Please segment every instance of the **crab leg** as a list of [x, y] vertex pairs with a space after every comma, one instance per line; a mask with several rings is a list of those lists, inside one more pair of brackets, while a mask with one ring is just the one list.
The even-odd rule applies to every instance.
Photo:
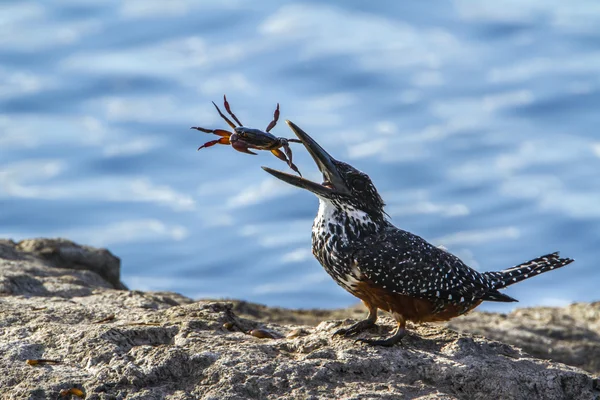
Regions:
[[207, 133], [211, 133], [215, 134], [219, 136], [225, 137], [229, 137], [232, 133], [228, 131], [220, 129], [211, 130], [209, 129], [198, 127], [192, 127], [189, 129], [193, 129], [201, 131]]
[[279, 103], [277, 103], [276, 109], [274, 112], [274, 117], [272, 121], [269, 124], [266, 129], [266, 132], [268, 132], [273, 128], [274, 128], [277, 123], [280, 114], [279, 107]]
[[[281, 150], [277, 149], [273, 149], [275, 150], [271, 150], [272, 154], [276, 156], [278, 158], [287, 163], [289, 167], [297, 173], [302, 177], [302, 175], [297, 167], [291, 161], [291, 157], [288, 160], [288, 158]], [[291, 151], [290, 154], [291, 155]]]
[[288, 162], [289, 167], [295, 171], [301, 176], [302, 176], [300, 172], [297, 167], [293, 164], [292, 159], [292, 151], [287, 143], [286, 142], [283, 146], [284, 151], [287, 156], [289, 161]]
[[216, 144], [218, 144], [229, 145], [230, 143], [229, 137], [221, 137], [221, 138], [216, 140], [210, 141], [204, 144], [197, 149], [200, 150], [200, 149], [210, 147]]
[[286, 155], [287, 155], [288, 161], [289, 159], [288, 163], [290, 166], [291, 168], [292, 162], [292, 152], [288, 144], [284, 144], [283, 147], [284, 150]]
[[219, 114], [227, 123], [232, 129], [236, 129], [236, 125], [227, 118], [221, 111], [217, 105], [213, 102], [212, 102]]
[[230, 106], [227, 100], [225, 94], [224, 96], [224, 105], [226, 110], [233, 119], [237, 122], [239, 126], [243, 126], [243, 125], [236, 116], [232, 112], [230, 109]]

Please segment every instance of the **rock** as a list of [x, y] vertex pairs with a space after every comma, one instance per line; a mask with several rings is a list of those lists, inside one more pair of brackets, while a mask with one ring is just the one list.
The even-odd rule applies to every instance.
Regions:
[[[600, 374], [600, 302], [573, 304], [565, 308], [539, 307], [519, 309], [509, 314], [504, 314], [481, 312], [473, 312], [465, 316], [451, 320], [446, 326], [464, 333], [476, 334], [519, 347], [533, 356], [559, 362], [578, 367], [595, 374]], [[327, 319], [350, 319], [355, 320], [364, 318], [366, 311], [362, 305], [348, 309], [332, 310], [288, 310], [280, 308], [263, 306], [241, 301], [232, 301], [234, 312], [241, 316], [261, 321], [272, 321], [284, 324], [297, 324], [316, 325], [321, 321]]]
[[95, 272], [111, 284], [117, 289], [127, 289], [120, 281], [120, 259], [111, 254], [107, 249], [99, 249], [88, 246], [82, 246], [65, 239], [29, 239], [17, 243], [16, 248], [21, 251], [31, 253], [36, 255], [59, 268], [63, 268], [92, 271]]
[[501, 314], [478, 312], [453, 320], [448, 324], [452, 329], [481, 335], [494, 340], [499, 340], [520, 347], [533, 356], [552, 360], [579, 367], [595, 374], [600, 374], [600, 301], [589, 304], [573, 304], [564, 308], [542, 307], [519, 309], [509, 314]]
[[[86, 399], [244, 399], [312, 398], [505, 399], [599, 399], [598, 381], [591, 375], [577, 368], [531, 357], [519, 349], [496, 341], [455, 332], [442, 326], [426, 325], [412, 328], [402, 345], [391, 348], [371, 347], [331, 335], [343, 321], [323, 321], [317, 327], [283, 323], [285, 311], [277, 308], [278, 322], [246, 317], [250, 312], [268, 314], [268, 309], [240, 302], [202, 301], [195, 302], [176, 294], [119, 290], [102, 276], [109, 276], [97, 269], [97, 262], [86, 270], [87, 261], [78, 254], [75, 269], [60, 268], [61, 259], [40, 254], [35, 243], [25, 246], [2, 240], [0, 248], [0, 395], [5, 398], [56, 399], [63, 393], [85, 393]], [[391, 319], [384, 317], [383, 324], [365, 335], [387, 334], [394, 325]], [[309, 312], [295, 311], [291, 317], [308, 319]], [[252, 336], [251, 331], [272, 332], [264, 337]], [[59, 364], [29, 362], [41, 359], [59, 361]], [[92, 260], [99, 254], [89, 249]], [[64, 242], [54, 242], [60, 248]]]
[[[0, 266], [0, 295], [54, 296], [69, 297], [91, 294], [95, 288], [115, 288], [124, 289], [125, 287], [119, 280], [119, 260], [107, 251], [78, 246], [71, 242], [63, 240], [56, 240], [40, 239], [15, 243], [11, 241], [0, 240], [0, 259], [4, 259]], [[87, 260], [86, 255], [91, 256]]]

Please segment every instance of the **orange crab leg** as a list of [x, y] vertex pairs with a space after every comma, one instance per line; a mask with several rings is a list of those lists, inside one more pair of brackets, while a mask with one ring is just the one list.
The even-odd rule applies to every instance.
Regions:
[[283, 161], [287, 164], [289, 164], [289, 162], [287, 158], [284, 153], [277, 149], [273, 149], [275, 150], [271, 150], [271, 153]]
[[197, 149], [200, 150], [200, 149], [210, 147], [216, 144], [218, 144], [229, 145], [230, 143], [229, 137], [221, 137], [221, 138], [216, 140], [210, 141], [204, 144]]
[[282, 151], [278, 149], [273, 149], [275, 150], [271, 150], [272, 154], [273, 154], [278, 158], [287, 163], [290, 168], [296, 172], [302, 177], [302, 175], [297, 167], [292, 163], [291, 158], [291, 152], [289, 153], [290, 158], [286, 157], [286, 156]]

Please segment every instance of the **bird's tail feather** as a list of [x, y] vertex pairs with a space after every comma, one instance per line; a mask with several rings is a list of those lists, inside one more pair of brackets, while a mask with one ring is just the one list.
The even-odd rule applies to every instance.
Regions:
[[492, 282], [494, 288], [499, 289], [503, 288], [531, 277], [551, 270], [560, 268], [574, 261], [572, 258], [560, 258], [558, 251], [529, 261], [511, 268], [505, 270], [494, 272], [486, 272], [485, 274]]

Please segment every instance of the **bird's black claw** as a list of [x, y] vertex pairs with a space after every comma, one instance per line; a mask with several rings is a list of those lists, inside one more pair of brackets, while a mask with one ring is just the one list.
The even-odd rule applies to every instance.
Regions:
[[352, 333], [348, 331], [350, 330], [346, 328], [342, 328], [335, 331], [332, 336], [351, 336], [352, 334]]
[[342, 335], [346, 337], [352, 336], [362, 332], [376, 325], [374, 322], [368, 319], [367, 320], [363, 320], [356, 323], [347, 328], [341, 328], [334, 332], [333, 336]]
[[401, 341], [394, 339], [396, 338], [390, 337], [392, 338], [376, 340], [372, 339], [368, 339], [360, 338], [355, 340], [355, 343], [364, 343], [368, 345], [375, 346], [391, 347], [398, 343], [401, 343]]

